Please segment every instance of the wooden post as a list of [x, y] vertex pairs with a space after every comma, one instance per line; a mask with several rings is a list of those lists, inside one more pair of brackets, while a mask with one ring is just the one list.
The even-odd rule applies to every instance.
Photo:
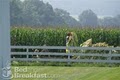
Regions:
[[[70, 59], [70, 55], [68, 55], [68, 60], [71, 60]], [[70, 65], [70, 61], [68, 61], [68, 63], [66, 64]], [[69, 52], [68, 54], [70, 54]]]
[[110, 50], [109, 52], [108, 61], [111, 61], [111, 57], [112, 51]]
[[[26, 50], [27, 48], [26, 52], [28, 53], [29, 52], [29, 48], [27, 46]], [[29, 58], [29, 55], [27, 53], [26, 58]]]
[[[108, 61], [111, 61], [112, 55], [111, 57], [112, 51], [111, 49], [109, 52]], [[109, 64], [110, 68], [112, 65], [110, 62]]]
[[9, 8], [10, 8], [9, 4], [10, 0], [0, 0], [0, 80], [10, 80], [11, 75], [10, 64], [10, 13]]

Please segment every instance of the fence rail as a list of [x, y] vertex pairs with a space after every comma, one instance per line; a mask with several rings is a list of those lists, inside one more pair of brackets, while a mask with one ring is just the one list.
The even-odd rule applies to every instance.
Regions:
[[[70, 53], [60, 52], [35, 52], [34, 49], [39, 49], [37, 50], [45, 49], [52, 50], [50, 49], [55, 50], [64, 50], [67, 48], [64, 46], [11, 46], [11, 50], [14, 49], [24, 49], [24, 51], [19, 50], [11, 51], [11, 56], [15, 56], [19, 56], [19, 57], [13, 57], [12, 57], [12, 61], [43, 61], [58, 62], [68, 62], [66, 63], [75, 62], [86, 62], [101, 63], [120, 63], [120, 47], [69, 47], [70, 50], [79, 50], [76, 54], [74, 51]], [[34, 55], [35, 56], [39, 56], [37, 57], [29, 57]], [[32, 49], [34, 51], [29, 51]], [[23, 56], [25, 57], [20, 57], [21, 56]]]

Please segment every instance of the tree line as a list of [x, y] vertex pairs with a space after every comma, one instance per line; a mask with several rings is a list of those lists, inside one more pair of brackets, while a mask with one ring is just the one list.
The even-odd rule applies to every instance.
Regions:
[[10, 0], [10, 16], [11, 26], [26, 26], [37, 27], [42, 26], [40, 27], [49, 26], [67, 26], [71, 27], [88, 26], [90, 27], [103, 26], [107, 27], [112, 26], [119, 27], [120, 25], [120, 15], [118, 15], [114, 17], [106, 17], [102, 19], [99, 19], [95, 13], [91, 10], [86, 10], [82, 12], [79, 16], [79, 21], [78, 21], [72, 17], [71, 18], [70, 13], [62, 9], [57, 9], [59, 8], [54, 9], [49, 3], [44, 3], [43, 1], [39, 0], [23, 0], [25, 1], [17, 0]]

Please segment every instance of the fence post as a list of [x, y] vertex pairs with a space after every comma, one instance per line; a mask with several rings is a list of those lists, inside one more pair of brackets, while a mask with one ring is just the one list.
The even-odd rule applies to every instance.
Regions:
[[[70, 55], [69, 54], [71, 53], [68, 53], [68, 60], [71, 60], [70, 59]], [[70, 61], [68, 61], [68, 63], [66, 64], [70, 65]]]
[[109, 53], [108, 60], [112, 60], [111, 59], [112, 55], [111, 57], [112, 50], [110, 50]]
[[9, 11], [10, 7], [10, 0], [0, 0], [0, 80], [10, 80], [11, 79], [11, 75], [10, 62], [11, 61], [10, 58], [10, 9]]
[[[111, 61], [111, 59], [112, 55], [111, 57], [112, 50], [110, 50], [109, 53], [107, 60], [110, 61]], [[109, 61], [109, 66], [113, 66], [112, 65]]]
[[[27, 54], [29, 51], [28, 46], [26, 49]], [[28, 53], [26, 56], [27, 60], [29, 57]]]

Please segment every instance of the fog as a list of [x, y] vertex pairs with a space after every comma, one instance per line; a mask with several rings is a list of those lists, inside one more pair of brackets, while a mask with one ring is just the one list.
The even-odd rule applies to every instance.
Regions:
[[97, 14], [97, 15], [102, 17], [103, 16], [114, 16], [120, 14], [120, 0], [42, 0], [42, 1], [50, 3], [53, 7], [54, 8], [60, 8], [68, 11], [71, 15], [75, 16], [81, 14], [81, 12], [85, 10], [90, 9]]

